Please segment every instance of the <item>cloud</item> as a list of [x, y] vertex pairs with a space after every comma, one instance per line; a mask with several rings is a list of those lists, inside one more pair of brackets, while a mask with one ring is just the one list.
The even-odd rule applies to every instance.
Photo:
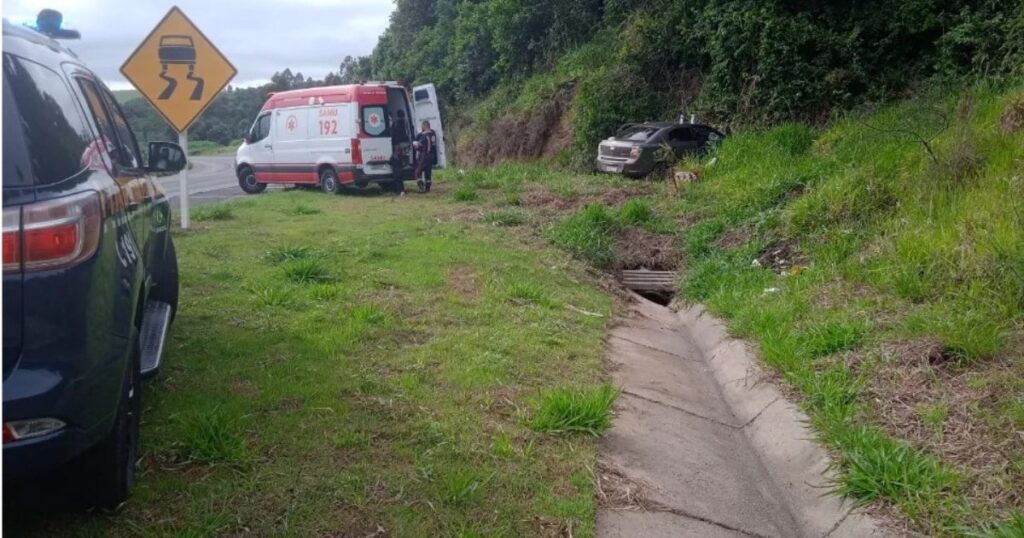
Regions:
[[[274, 72], [286, 69], [319, 78], [336, 69], [344, 56], [369, 54], [386, 26], [394, 5], [390, 0], [217, 0], [180, 0], [176, 3], [239, 70], [234, 82], [240, 86], [268, 81]], [[13, 22], [33, 21], [39, 10], [47, 7], [60, 10], [64, 15], [64, 25], [82, 32], [82, 40], [67, 42], [84, 62], [114, 89], [130, 87], [118, 71], [121, 65], [174, 3], [151, 0], [5, 0], [2, 14]]]

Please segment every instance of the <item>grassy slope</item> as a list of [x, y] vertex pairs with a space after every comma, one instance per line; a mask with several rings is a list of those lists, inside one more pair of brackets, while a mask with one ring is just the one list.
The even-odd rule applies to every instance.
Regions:
[[[685, 294], [729, 318], [734, 332], [759, 342], [763, 359], [804, 394], [815, 426], [825, 441], [836, 449], [847, 472], [841, 490], [861, 499], [887, 498], [929, 532], [955, 533], [961, 525], [976, 526], [1020, 506], [1024, 476], [1024, 449], [1016, 433], [1024, 429], [1022, 341], [1022, 310], [1024, 306], [1024, 137], [1001, 134], [996, 125], [1008, 99], [991, 92], [980, 92], [972, 118], [940, 134], [935, 146], [943, 163], [969, 152], [981, 161], [971, 173], [959, 177], [946, 166], [932, 164], [922, 146], [893, 130], [905, 126], [927, 133], [935, 108], [955, 117], [955, 101], [905, 103], [864, 120], [843, 120], [819, 136], [807, 137], [802, 127], [783, 127], [768, 133], [739, 136], [725, 146], [701, 183], [686, 192], [680, 210], [702, 218], [683, 235], [691, 262], [682, 284]], [[766, 248], [788, 244], [796, 267], [780, 275], [751, 264]], [[750, 241], [730, 250], [716, 241], [734, 229], [749, 235]], [[1002, 452], [988, 461], [974, 461], [969, 451]], [[910, 449], [898, 438], [907, 436], [922, 452]]]
[[[836, 451], [843, 473], [837, 489], [864, 502], [880, 500], [898, 507], [919, 531], [954, 535], [1003, 521], [1008, 536], [1022, 536], [1024, 488], [1024, 308], [1024, 133], [1004, 134], [997, 126], [1007, 104], [1024, 98], [1021, 87], [1010, 91], [977, 90], [970, 113], [957, 114], [959, 97], [924, 99], [892, 106], [870, 116], [839, 121], [822, 133], [792, 125], [733, 137], [709, 160], [686, 165], [703, 172], [700, 182], [683, 186], [678, 196], [666, 185], [640, 186], [655, 214], [655, 231], [671, 218], [687, 261], [680, 288], [687, 299], [703, 302], [728, 319], [733, 332], [758, 344], [763, 360], [799, 393], [822, 440]], [[553, 172], [538, 164], [509, 164], [462, 175], [459, 199], [481, 199], [495, 208], [485, 218], [496, 223], [528, 220], [504, 204], [521, 202], [532, 181], [542, 183], [576, 209], [582, 200], [601, 201], [591, 192], [623, 187], [591, 176]], [[545, 235], [597, 265], [609, 265], [615, 250], [608, 236], [622, 229], [625, 212], [588, 207], [554, 224]], [[939, 164], [934, 164], [909, 130], [933, 140]], [[951, 118], [951, 127], [941, 130], [942, 116]]]
[[[182, 273], [182, 303], [161, 377], [146, 387], [141, 480], [131, 501], [120, 514], [71, 516], [19, 522], [29, 534], [94, 536], [268, 534], [367, 536], [381, 527], [391, 536], [518, 536], [570, 532], [590, 536], [595, 512], [591, 475], [597, 444], [592, 436], [535, 432], [528, 426], [540, 396], [550, 389], [600, 387], [602, 335], [612, 303], [574, 261], [541, 242], [480, 223], [471, 225], [453, 216], [452, 205], [436, 197], [340, 196], [291, 191], [195, 210], [196, 229], [176, 235]], [[566, 394], [556, 389], [548, 399], [564, 413]], [[601, 417], [590, 414], [581, 426], [601, 429]], [[541, 431], [573, 422], [552, 422], [548, 408]], [[567, 307], [604, 314], [594, 318]]]

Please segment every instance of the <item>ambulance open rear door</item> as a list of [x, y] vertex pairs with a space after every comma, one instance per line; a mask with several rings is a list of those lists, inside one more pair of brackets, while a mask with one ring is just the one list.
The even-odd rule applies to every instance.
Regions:
[[432, 129], [436, 132], [437, 140], [437, 151], [438, 161], [436, 166], [442, 168], [446, 167], [447, 162], [444, 131], [440, 116], [440, 111], [435, 88], [432, 83], [413, 87], [413, 104], [415, 120], [415, 131], [420, 133], [422, 121], [429, 121]]

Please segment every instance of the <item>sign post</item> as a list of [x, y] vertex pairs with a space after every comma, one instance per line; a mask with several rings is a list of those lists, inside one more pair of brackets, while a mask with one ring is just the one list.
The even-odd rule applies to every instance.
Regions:
[[188, 175], [189, 171], [188, 156], [188, 133], [187, 130], [179, 133], [178, 143], [184, 151], [186, 161], [186, 165], [179, 173], [179, 191], [180, 213], [180, 225], [182, 229], [188, 229], [190, 225], [190, 215], [188, 189]]
[[[121, 73], [138, 89], [141, 94], [179, 134], [179, 144], [188, 158], [188, 129], [237, 73], [235, 68], [213, 44], [178, 7], [172, 7], [121, 67]], [[188, 178], [188, 165], [180, 174], [180, 214], [182, 228], [189, 227]]]

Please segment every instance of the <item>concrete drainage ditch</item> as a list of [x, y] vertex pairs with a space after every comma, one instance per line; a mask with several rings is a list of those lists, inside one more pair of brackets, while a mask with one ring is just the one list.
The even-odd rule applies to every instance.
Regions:
[[870, 517], [853, 511], [849, 503], [826, 493], [830, 489], [829, 459], [806, 426], [807, 418], [770, 383], [743, 342], [729, 337], [723, 325], [698, 306], [683, 307], [677, 312], [663, 305], [672, 301], [675, 278], [673, 271], [624, 271], [620, 276], [624, 286], [637, 292], [628, 315], [621, 316], [610, 331], [606, 354], [612, 367], [614, 382], [622, 390], [612, 428], [603, 438], [598, 469], [600, 507], [597, 519], [597, 537], [849, 537], [886, 536], [886, 532]]

